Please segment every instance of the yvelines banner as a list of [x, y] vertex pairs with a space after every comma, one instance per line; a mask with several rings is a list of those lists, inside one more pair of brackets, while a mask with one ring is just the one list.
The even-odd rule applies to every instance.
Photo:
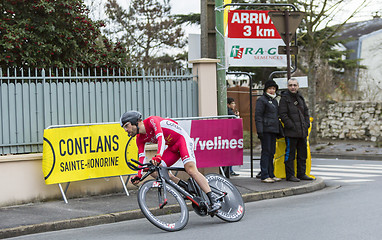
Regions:
[[179, 121], [179, 125], [183, 127], [189, 134], [194, 143], [194, 150], [198, 168], [215, 167], [225, 166], [242, 165], [243, 163], [243, 126], [242, 119], [213, 119], [209, 120]]
[[135, 138], [130, 138], [118, 124], [99, 124], [101, 125], [74, 126], [46, 129], [44, 131], [43, 156], [42, 166], [46, 184], [51, 184], [69, 182], [97, 178], [131, 174], [135, 173], [126, 165], [126, 159], [137, 159], [138, 151], [135, 142]]
[[229, 66], [269, 67], [282, 67], [286, 66], [286, 55], [278, 55], [278, 46], [285, 45], [281, 37], [275, 27], [268, 14], [269, 11], [248, 10], [232, 10], [228, 12], [228, 24], [227, 22], [228, 33], [226, 39], [226, 58]]
[[[77, 181], [89, 179], [132, 174], [136, 173], [127, 167], [126, 161], [137, 158], [138, 153], [135, 138], [130, 138], [118, 124], [99, 124], [101, 125], [73, 126], [45, 129], [44, 133], [43, 156], [42, 166], [46, 184], [52, 184]], [[214, 120], [189, 120], [179, 121], [179, 125], [187, 131], [194, 142], [194, 150], [198, 168], [227, 166], [243, 164], [243, 130], [242, 119], [218, 119]]]

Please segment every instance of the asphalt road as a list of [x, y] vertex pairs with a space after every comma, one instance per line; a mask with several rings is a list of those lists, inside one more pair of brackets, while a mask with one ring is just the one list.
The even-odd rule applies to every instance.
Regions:
[[240, 223], [226, 223], [217, 218], [201, 217], [192, 212], [187, 226], [183, 230], [173, 233], [167, 233], [157, 228], [144, 219], [134, 220], [91, 227], [23, 236], [13, 239], [37, 239], [41, 240], [48, 239], [62, 240], [73, 239], [162, 239], [170, 240], [175, 239], [258, 239], [308, 240], [321, 239], [358, 239], [366, 239], [370, 240], [381, 239], [382, 205], [382, 162], [375, 161], [343, 160], [334, 160], [314, 159], [312, 166], [312, 173], [324, 177], [328, 187], [323, 190], [307, 194], [248, 203], [246, 205], [246, 214]]

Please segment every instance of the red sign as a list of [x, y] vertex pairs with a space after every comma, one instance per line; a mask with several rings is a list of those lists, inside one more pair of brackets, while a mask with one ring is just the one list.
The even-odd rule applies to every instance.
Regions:
[[228, 12], [228, 33], [225, 44], [227, 60], [228, 66], [251, 67], [285, 67], [287, 62], [285, 55], [279, 55], [277, 51], [279, 45], [284, 45], [283, 41], [268, 14], [270, 11], [242, 10], [233, 10]]
[[228, 38], [242, 38], [275, 39], [281, 39], [281, 37], [277, 31], [273, 23], [268, 15], [268, 11], [241, 10], [233, 10], [228, 12]]

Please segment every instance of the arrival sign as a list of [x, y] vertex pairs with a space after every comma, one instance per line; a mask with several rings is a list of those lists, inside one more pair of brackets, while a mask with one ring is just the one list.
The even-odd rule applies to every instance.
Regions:
[[268, 15], [268, 11], [244, 10], [231, 10], [228, 14], [228, 32], [226, 40], [226, 54], [229, 66], [263, 67], [285, 67], [287, 63], [285, 55], [278, 55], [278, 46], [284, 45], [283, 41]]

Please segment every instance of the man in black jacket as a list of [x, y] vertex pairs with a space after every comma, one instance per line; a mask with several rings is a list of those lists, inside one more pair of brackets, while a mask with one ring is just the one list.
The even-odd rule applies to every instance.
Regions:
[[[299, 86], [297, 79], [292, 78], [288, 80], [288, 90], [282, 94], [279, 106], [279, 114], [281, 119], [284, 124], [284, 130], [286, 146], [285, 159], [286, 180], [288, 181], [299, 182], [300, 180], [314, 180], [305, 174], [306, 170], [307, 146], [307, 141], [308, 131], [310, 124], [308, 109], [304, 99], [298, 92]], [[297, 150], [297, 179], [294, 170], [294, 162], [296, 155]]]

